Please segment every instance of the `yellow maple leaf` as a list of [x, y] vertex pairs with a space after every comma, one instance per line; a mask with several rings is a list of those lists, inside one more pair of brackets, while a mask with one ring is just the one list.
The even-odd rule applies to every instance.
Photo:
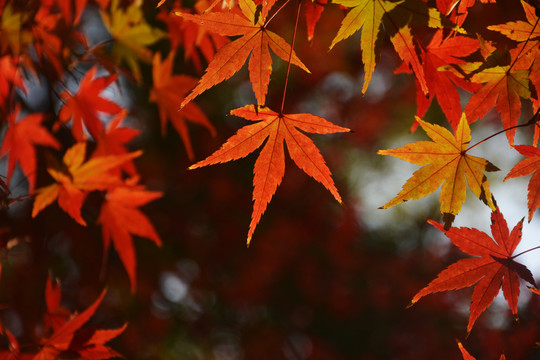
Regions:
[[485, 159], [466, 154], [471, 137], [470, 128], [465, 115], [463, 114], [454, 135], [448, 130], [440, 126], [428, 123], [416, 117], [419, 124], [433, 141], [419, 141], [415, 143], [411, 143], [397, 149], [379, 150], [377, 154], [390, 155], [423, 167], [414, 172], [413, 176], [404, 184], [402, 189], [397, 196], [380, 208], [385, 209], [408, 200], [415, 200], [433, 193], [442, 183], [442, 188], [440, 196], [441, 210], [445, 224], [445, 228], [449, 228], [454, 218], [459, 212], [466, 198], [466, 183], [476, 196], [488, 205], [491, 209], [495, 210], [486, 176], [482, 171], [498, 171], [497, 167]]
[[152, 51], [146, 48], [167, 35], [159, 29], [151, 27], [146, 21], [141, 7], [142, 1], [134, 1], [131, 5], [124, 9], [120, 8], [118, 0], [113, 0], [110, 9], [110, 13], [101, 11], [102, 19], [114, 40], [115, 40], [112, 49], [112, 55], [118, 63], [124, 61], [130, 68], [135, 78], [140, 81], [141, 75], [139, 64], [139, 60], [148, 63], [152, 62]]

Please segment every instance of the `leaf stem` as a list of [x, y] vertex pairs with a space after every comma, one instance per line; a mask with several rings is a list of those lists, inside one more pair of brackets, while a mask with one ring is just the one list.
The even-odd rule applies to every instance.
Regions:
[[302, 0], [298, 0], [298, 3], [297, 12], [294, 30], [292, 39], [291, 44], [291, 50], [290, 50], [288, 62], [286, 75], [283, 93], [281, 106], [279, 114], [283, 115], [284, 106], [286, 95], [286, 93], [288, 82], [290, 71], [292, 56], [293, 50], [294, 52], [294, 45], [298, 26], [301, 6]]
[[513, 259], [524, 254], [537, 249], [540, 249], [540, 246], [537, 246], [522, 252], [518, 254], [514, 255], [511, 257], [509, 258], [512, 259]]
[[281, 5], [271, 17], [264, 23], [264, 27], [266, 28], [267, 26], [280, 11], [291, 1], [289, 0], [286, 1]]
[[467, 149], [464, 151], [467, 152], [475, 147], [488, 140], [500, 134], [517, 128], [524, 127], [534, 124], [537, 124], [540, 119], [539, 117], [540, 109], [540, 107], [527, 123], [515, 125], [508, 128], [506, 128], [495, 133], [478, 142]]

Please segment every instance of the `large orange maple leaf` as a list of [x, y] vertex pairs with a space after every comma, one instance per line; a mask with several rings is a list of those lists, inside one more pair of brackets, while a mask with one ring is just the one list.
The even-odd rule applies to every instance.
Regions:
[[255, 4], [252, 0], [239, 0], [240, 14], [233, 12], [218, 12], [196, 15], [179, 12], [175, 13], [186, 20], [199, 23], [208, 30], [226, 36], [236, 36], [241, 35], [241, 37], [222, 47], [217, 53], [197, 85], [193, 90], [184, 100], [180, 106], [183, 107], [192, 100], [203, 92], [229, 78], [241, 69], [247, 58], [251, 55], [248, 66], [250, 79], [255, 96], [259, 105], [264, 105], [272, 69], [272, 61], [269, 48], [279, 57], [287, 62], [292, 50], [291, 63], [310, 73], [308, 69], [300, 60], [287, 42], [278, 35], [267, 29], [268, 23], [264, 15], [258, 16]]
[[104, 246], [104, 253], [108, 251], [112, 240], [114, 247], [118, 253], [130, 279], [132, 293], [136, 288], [136, 262], [135, 251], [133, 245], [132, 235], [148, 238], [160, 247], [161, 241], [152, 224], [148, 219], [137, 207], [141, 206], [162, 196], [162, 192], [148, 191], [139, 186], [129, 187], [115, 187], [107, 193], [97, 222], [102, 224], [102, 230]]
[[341, 198], [331, 177], [331, 173], [318, 149], [311, 140], [300, 131], [322, 134], [347, 132], [351, 130], [333, 124], [325, 119], [308, 113], [294, 114], [279, 114], [265, 107], [257, 107], [253, 105], [247, 105], [229, 112], [233, 115], [239, 116], [256, 123], [242, 128], [233, 136], [218, 150], [206, 159], [193, 165], [188, 169], [193, 169], [208, 165], [227, 162], [245, 157], [266, 142], [257, 159], [254, 170], [254, 190], [253, 195], [254, 207], [247, 240], [249, 244], [256, 226], [282, 180], [285, 170], [285, 153], [283, 144], [286, 143], [289, 154], [297, 166], [309, 175], [322, 184], [330, 191], [337, 201], [341, 203]]
[[467, 331], [470, 332], [475, 322], [482, 312], [490, 305], [502, 286], [504, 296], [508, 303], [514, 316], [517, 315], [517, 307], [520, 290], [520, 277], [529, 282], [536, 288], [534, 279], [530, 271], [523, 265], [514, 260], [513, 252], [521, 240], [523, 220], [519, 221], [510, 233], [506, 222], [498, 207], [491, 214], [491, 230], [493, 238], [478, 229], [461, 227], [445, 230], [441, 224], [430, 220], [428, 222], [445, 233], [456, 246], [464, 252], [477, 257], [459, 260], [438, 274], [437, 278], [432, 281], [415, 295], [411, 302], [411, 306], [425, 295], [437, 292], [459, 289], [475, 285], [470, 306], [470, 313]]
[[426, 165], [414, 173], [412, 177], [404, 184], [402, 189], [396, 197], [381, 207], [385, 209], [411, 199], [418, 199], [434, 192], [442, 184], [440, 199], [441, 205], [440, 207], [447, 229], [459, 212], [466, 198], [466, 188], [467, 183], [474, 194], [491, 208], [495, 209], [491, 196], [488, 182], [483, 172], [500, 170], [484, 158], [467, 155], [467, 148], [471, 139], [470, 129], [464, 114], [456, 129], [455, 136], [448, 130], [440, 126], [428, 123], [416, 117], [417, 121], [427, 134], [433, 141], [420, 141], [408, 144], [398, 149], [379, 150], [378, 154], [394, 156], [417, 165]]

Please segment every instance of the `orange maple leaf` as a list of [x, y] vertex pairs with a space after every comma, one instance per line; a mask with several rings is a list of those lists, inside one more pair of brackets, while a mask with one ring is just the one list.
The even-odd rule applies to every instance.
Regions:
[[106, 113], [111, 115], [116, 114], [121, 111], [120, 106], [100, 95], [110, 84], [116, 80], [117, 75], [106, 76], [95, 78], [97, 71], [97, 66], [94, 66], [85, 74], [80, 83], [79, 88], [76, 94], [72, 94], [67, 90], [63, 91], [60, 96], [65, 102], [59, 113], [59, 122], [56, 126], [66, 123], [73, 118], [72, 125], [72, 133], [76, 140], [81, 141], [84, 139], [83, 123], [90, 134], [96, 139], [103, 134], [103, 125], [99, 119], [98, 112]]
[[102, 230], [104, 245], [104, 252], [106, 253], [110, 246], [111, 240], [129, 276], [132, 293], [136, 288], [136, 260], [133, 242], [132, 235], [148, 238], [160, 247], [161, 241], [152, 224], [148, 219], [137, 207], [141, 206], [162, 196], [162, 192], [148, 191], [139, 186], [133, 187], [117, 187], [108, 191], [97, 222], [102, 224]]
[[180, 106], [183, 107], [200, 94], [234, 75], [243, 65], [251, 53], [248, 67], [253, 90], [259, 105], [264, 105], [272, 68], [272, 61], [269, 48], [279, 57], [285, 61], [289, 61], [289, 55], [292, 51], [291, 63], [310, 73], [308, 69], [300, 60], [285, 40], [273, 32], [267, 29], [268, 23], [264, 15], [256, 16], [257, 12], [255, 4], [252, 0], [239, 0], [241, 14], [230, 12], [226, 13], [218, 12], [196, 15], [179, 12], [175, 13], [186, 20], [200, 23], [208, 30], [226, 36], [234, 36], [241, 35], [241, 37], [222, 47], [217, 53], [197, 85], [193, 90], [184, 100]]
[[521, 154], [527, 158], [520, 161], [513, 167], [505, 178], [505, 181], [510, 178], [532, 175], [528, 185], [528, 221], [531, 221], [535, 211], [540, 205], [540, 172], [536, 172], [540, 169], [540, 150], [532, 146], [524, 145], [517, 145], [513, 147]]
[[254, 206], [247, 241], [248, 246], [254, 230], [283, 177], [285, 170], [285, 154], [283, 143], [286, 143], [289, 154], [297, 166], [309, 175], [322, 184], [330, 191], [337, 201], [341, 203], [341, 199], [331, 177], [331, 173], [318, 149], [312, 141], [300, 131], [322, 134], [342, 132], [347, 132], [351, 130], [335, 125], [320, 117], [308, 113], [296, 114], [279, 114], [265, 107], [255, 107], [255, 105], [246, 105], [229, 113], [257, 123], [242, 128], [224, 144], [221, 148], [204, 160], [193, 165], [188, 169], [193, 169], [208, 165], [226, 162], [243, 158], [258, 148], [268, 139], [257, 159], [254, 170], [254, 190], [253, 194]]
[[105, 289], [96, 301], [84, 311], [80, 314], [76, 314], [60, 326], [54, 330], [53, 334], [46, 338], [42, 339], [40, 346], [40, 351], [34, 356], [33, 360], [46, 360], [59, 358], [62, 353], [76, 355], [78, 359], [107, 359], [122, 356], [104, 344], [121, 334], [126, 329], [127, 323], [118, 329], [106, 330], [96, 330], [92, 328], [80, 329], [93, 315], [105, 296], [106, 292]]
[[533, 276], [525, 266], [513, 260], [512, 254], [521, 240], [523, 220], [519, 221], [510, 234], [506, 221], [497, 207], [491, 216], [491, 230], [493, 238], [485, 233], [473, 228], [462, 227], [445, 230], [442, 225], [430, 219], [428, 222], [445, 233], [460, 250], [476, 257], [460, 260], [440, 272], [437, 277], [415, 295], [411, 302], [411, 306], [425, 295], [437, 292], [459, 289], [475, 285], [470, 306], [470, 313], [467, 331], [470, 332], [479, 315], [490, 305], [502, 286], [504, 296], [508, 303], [515, 317], [517, 313], [517, 306], [520, 289], [519, 276], [529, 282], [536, 288]]
[[115, 156], [104, 156], [93, 158], [85, 162], [86, 144], [84, 141], [76, 144], [71, 148], [66, 151], [63, 160], [65, 170], [59, 168], [48, 167], [48, 172], [57, 182], [50, 185], [36, 190], [36, 195], [32, 213], [32, 217], [36, 217], [38, 213], [57, 199], [60, 207], [81, 225], [85, 226], [86, 224], [81, 215], [81, 207], [89, 191], [98, 190], [105, 190], [112, 186], [120, 185], [122, 180], [115, 174], [108, 171], [130, 160], [141, 155], [141, 151]]
[[[470, 80], [475, 83], [480, 83], [484, 85], [472, 95], [464, 110], [468, 119], [471, 123], [483, 117], [491, 108], [496, 107], [499, 113], [504, 128], [509, 128], [516, 125], [521, 111], [521, 98], [525, 99], [529, 99], [531, 95], [529, 88], [529, 70], [516, 68], [511, 65], [505, 66], [496, 66], [483, 69], [483, 63], [468, 63], [460, 66], [463, 71], [459, 72], [454, 69], [454, 73], [469, 76], [471, 75]], [[506, 132], [507, 139], [512, 146], [514, 141], [515, 128]], [[451, 68], [444, 66], [445, 69]]]
[[153, 61], [153, 87], [150, 92], [149, 100], [157, 103], [160, 117], [162, 134], [166, 133], [168, 117], [181, 137], [183, 141], [190, 160], [194, 160], [194, 154], [186, 123], [188, 121], [202, 125], [206, 127], [214, 137], [216, 133], [215, 129], [198, 106], [192, 103], [187, 104], [179, 111], [178, 106], [184, 98], [186, 93], [196, 84], [197, 80], [187, 75], [172, 75], [174, 57], [174, 53], [171, 52], [167, 58], [162, 63], [160, 53], [155, 53]]
[[467, 155], [467, 148], [471, 139], [470, 129], [464, 114], [456, 129], [455, 136], [449, 131], [443, 127], [425, 122], [416, 116], [416, 120], [433, 141], [420, 141], [408, 144], [398, 149], [378, 150], [378, 154], [394, 156], [417, 165], [426, 165], [414, 173], [412, 177], [404, 184], [402, 189], [396, 197], [381, 207], [385, 209], [411, 199], [418, 199], [434, 192], [442, 183], [442, 188], [440, 196], [441, 208], [446, 229], [450, 226], [454, 218], [459, 212], [466, 198], [466, 183], [476, 196], [483, 201], [494, 211], [495, 207], [492, 201], [488, 182], [483, 172], [500, 170], [484, 158]]
[[6, 133], [0, 148], [0, 157], [8, 153], [7, 179], [9, 183], [15, 167], [15, 163], [18, 162], [22, 171], [28, 180], [29, 188], [29, 193], [33, 193], [36, 183], [36, 151], [35, 147], [38, 145], [51, 147], [57, 149], [61, 146], [59, 143], [41, 124], [44, 118], [43, 114], [37, 113], [28, 115], [17, 122], [16, 120], [20, 111], [20, 105], [18, 105], [13, 113], [8, 115], [8, 119], [9, 127]]

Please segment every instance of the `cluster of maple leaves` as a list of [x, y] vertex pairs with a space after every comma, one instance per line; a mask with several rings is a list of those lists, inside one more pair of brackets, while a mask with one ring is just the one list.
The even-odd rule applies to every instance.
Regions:
[[[321, 153], [306, 133], [328, 134], [351, 131], [311, 113], [285, 114], [286, 84], [292, 64], [309, 74], [309, 68], [294, 50], [296, 27], [290, 42], [269, 28], [284, 6], [297, 6], [296, 26], [301, 13], [305, 15], [308, 40], [314, 40], [315, 28], [327, 5], [326, 1], [274, 1], [233, 0], [197, 1], [192, 9], [183, 8], [179, 1], [155, 1], [161, 28], [148, 23], [142, 1], [96, 0], [58, 0], [36, 1], [31, 6], [0, 0], [0, 115], [5, 132], [0, 151], [8, 163], [5, 179], [0, 179], [3, 207], [16, 200], [9, 197], [9, 188], [17, 164], [28, 183], [28, 194], [33, 197], [32, 217], [36, 217], [54, 202], [82, 227], [88, 224], [81, 212], [90, 193], [100, 193], [102, 202], [97, 222], [101, 226], [105, 253], [113, 244], [128, 274], [133, 292], [136, 288], [136, 258], [132, 236], [145, 237], [160, 246], [161, 238], [139, 207], [163, 196], [161, 192], [147, 190], [140, 180], [134, 161], [142, 151], [129, 152], [128, 145], [141, 131], [122, 124], [129, 112], [103, 93], [118, 83], [119, 73], [141, 86], [146, 80], [140, 67], [151, 66], [149, 101], [157, 105], [162, 133], [166, 133], [169, 121], [181, 137], [190, 160], [196, 159], [186, 123], [190, 122], [203, 126], [214, 136], [215, 128], [194, 101], [199, 95], [233, 76], [248, 62], [249, 76], [256, 102], [233, 110], [229, 113], [252, 122], [226, 141], [215, 153], [192, 165], [190, 169], [241, 159], [262, 146], [254, 166], [253, 213], [247, 236], [248, 245], [261, 218], [285, 174], [285, 148], [297, 167], [325, 186], [339, 203], [341, 198]], [[469, 155], [471, 136], [469, 124], [483, 118], [489, 110], [496, 107], [510, 146], [526, 157], [511, 170], [506, 179], [533, 174], [528, 188], [529, 222], [540, 205], [540, 181], [537, 172], [540, 157], [538, 116], [540, 80], [540, 6], [521, 0], [524, 19], [487, 27], [507, 37], [515, 46], [504, 50], [463, 27], [475, 0], [437, 0], [435, 8], [420, 0], [334, 0], [346, 14], [330, 46], [330, 50], [360, 30], [360, 46], [364, 71], [363, 93], [367, 92], [380, 55], [380, 40], [387, 36], [403, 64], [395, 72], [414, 74], [417, 90], [417, 115], [413, 130], [419, 125], [433, 141], [422, 141], [391, 150], [379, 150], [379, 154], [394, 156], [421, 166], [383, 209], [430, 194], [442, 186], [440, 200], [444, 226], [430, 219], [430, 223], [445, 233], [458, 248], [476, 257], [457, 261], [413, 297], [412, 304], [425, 295], [474, 285], [468, 331], [502, 288], [513, 314], [517, 314], [520, 278], [537, 288], [531, 272], [514, 260], [513, 252], [521, 239], [522, 220], [510, 231], [490, 192], [486, 172], [499, 170], [488, 160]], [[0, 354], [6, 357], [43, 359], [53, 357], [104, 359], [119, 355], [104, 344], [125, 329], [85, 331], [81, 329], [102, 301], [105, 291], [86, 311], [74, 316], [60, 306], [60, 290], [50, 279], [46, 288], [47, 313], [44, 320], [46, 330], [37, 353], [22, 354], [14, 336], [0, 324], [0, 333], [8, 338], [12, 348]], [[467, 184], [473, 193], [492, 209], [492, 237], [478, 230], [451, 227], [465, 200]], [[22, 105], [29, 83], [42, 77], [58, 88], [58, 111], [53, 119]], [[280, 110], [265, 106], [272, 70], [271, 51], [288, 65]], [[93, 45], [80, 23], [83, 11], [97, 10], [111, 38]], [[422, 120], [435, 97], [454, 132]], [[181, 51], [201, 74], [200, 79], [173, 72], [177, 53]], [[514, 145], [515, 129], [523, 125], [534, 128], [533, 145]], [[522, 101], [529, 101], [536, 113], [526, 124], [518, 124]], [[49, 176], [48, 185], [37, 188], [38, 167], [44, 165]], [[65, 85], [76, 70], [84, 72], [74, 92]], [[171, 46], [168, 55], [152, 51], [150, 46], [165, 40]], [[416, 28], [433, 29], [427, 45], [415, 35]], [[59, 130], [70, 128], [71, 144], [67, 147], [58, 138]], [[472, 93], [463, 109], [459, 88]], [[464, 358], [472, 358], [460, 344]]]

